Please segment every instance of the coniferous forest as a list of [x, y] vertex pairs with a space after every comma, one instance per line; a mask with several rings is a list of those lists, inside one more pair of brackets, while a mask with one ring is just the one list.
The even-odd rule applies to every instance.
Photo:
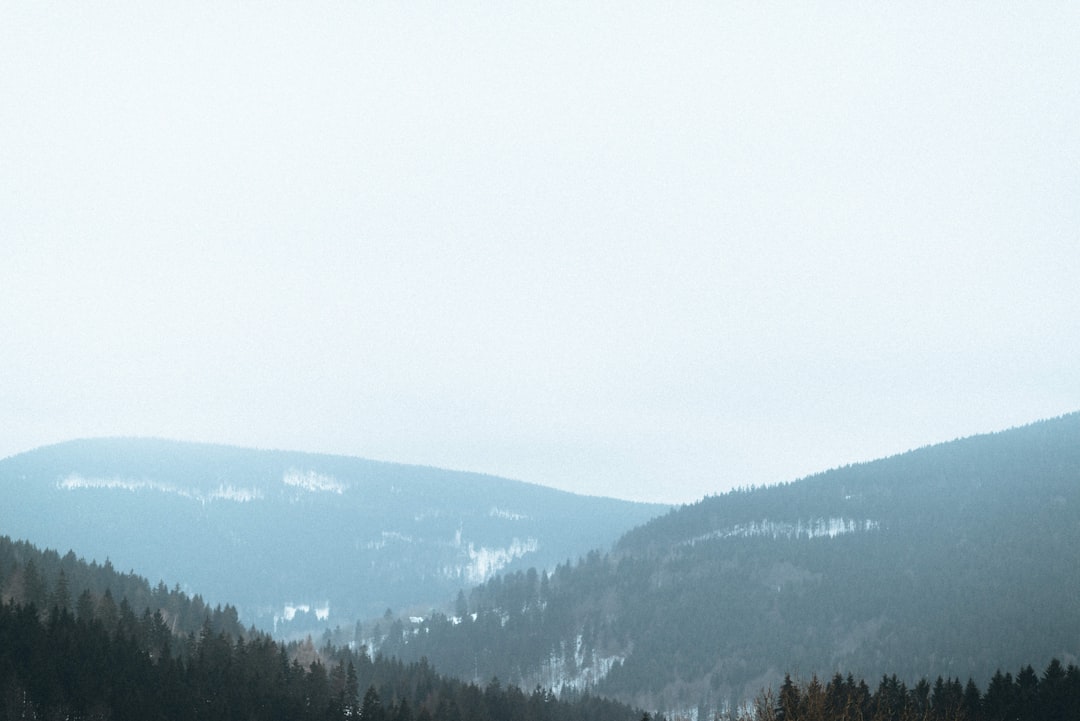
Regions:
[[[493, 678], [484, 686], [443, 677], [425, 659], [411, 663], [328, 644], [319, 649], [309, 640], [283, 644], [254, 629], [242, 629], [231, 607], [209, 609], [199, 598], [151, 585], [136, 575], [119, 573], [108, 564], [100, 566], [2, 537], [0, 545], [0, 719], [182, 719], [191, 721], [245, 719], [360, 719], [364, 721], [635, 721], [649, 716], [626, 705], [584, 693], [557, 695], [538, 686], [529, 693]], [[1030, 664], [1012, 672], [998, 670], [982, 688], [972, 679], [947, 678], [923, 679], [909, 687], [895, 675], [882, 677], [876, 685], [837, 673], [828, 681], [795, 682], [789, 674], [778, 690], [764, 689], [751, 705], [717, 714], [716, 718], [760, 719], [764, 721], [960, 721], [1051, 720], [1080, 718], [1080, 667], [1053, 659], [1040, 674]], [[148, 603], [137, 610], [129, 598]]]
[[1040, 676], [1030, 665], [1021, 668], [1015, 676], [997, 671], [982, 691], [972, 678], [963, 684], [959, 679], [944, 679], [939, 676], [932, 684], [924, 678], [909, 688], [894, 675], [883, 677], [872, 692], [865, 681], [836, 674], [824, 685], [814, 676], [808, 683], [796, 683], [787, 675], [778, 693], [762, 692], [750, 713], [761, 721], [849, 721], [864, 720], [897, 721], [949, 720], [964, 721], [1054, 721], [1080, 718], [1080, 667], [1070, 664], [1067, 668], [1054, 658]]
[[152, 589], [143, 578], [117, 572], [109, 565], [91, 564], [0, 537], [0, 698], [0, 721], [23, 719], [69, 719], [226, 721], [231, 719], [297, 721], [360, 718], [369, 721], [636, 721], [641, 715], [628, 706], [586, 694], [561, 699], [539, 687], [528, 693], [493, 679], [483, 686], [442, 677], [425, 661], [407, 664], [381, 656], [371, 657], [364, 648], [315, 647], [311, 641], [282, 644], [259, 632], [238, 626], [233, 608], [211, 608], [177, 590]]
[[732, 491], [675, 510], [625, 534], [610, 552], [594, 552], [544, 573], [503, 573], [461, 597], [457, 618], [434, 614], [417, 630], [408, 626], [384, 638], [382, 651], [407, 659], [425, 657], [443, 672], [483, 678], [493, 673], [526, 687], [567, 677], [592, 678], [593, 690], [644, 708], [697, 710], [699, 717], [753, 697], [762, 687], [779, 687], [785, 673], [826, 678], [837, 672], [872, 679], [895, 674], [910, 685], [923, 677], [990, 679], [996, 669], [1045, 668], [1052, 658], [1074, 663], [1080, 655], [1080, 570], [1076, 550], [1080, 545], [1080, 413], [1015, 429], [936, 445], [881, 460], [833, 470], [788, 484]]
[[292, 721], [360, 718], [370, 721], [493, 721], [497, 719], [527, 719], [531, 721], [628, 721], [639, 717], [628, 706], [590, 696], [561, 701], [541, 688], [528, 694], [493, 680], [484, 687], [440, 677], [426, 662], [407, 664], [344, 649], [281, 645], [262, 635], [248, 640], [215, 630], [208, 622], [199, 634], [173, 641], [157, 613], [151, 616], [118, 616], [114, 626], [97, 616], [82, 619], [69, 609], [54, 606], [44, 613], [35, 606], [9, 602], [0, 607], [0, 719], [106, 719], [140, 721], [167, 719], [198, 721], [253, 719]]
[[[328, 646], [317, 653], [309, 644], [281, 645], [260, 634], [248, 638], [214, 630], [209, 613], [199, 634], [177, 639], [168, 630], [160, 611], [134, 616], [123, 598], [123, 612], [109, 616], [102, 605], [84, 607], [77, 613], [56, 598], [46, 613], [33, 604], [4, 603], [0, 608], [0, 720], [17, 719], [170, 719], [224, 721], [229, 719], [407, 721], [628, 721], [638, 717], [628, 706], [586, 695], [562, 701], [540, 687], [528, 694], [513, 686], [503, 687], [496, 678], [484, 687], [440, 677], [425, 661], [409, 664]], [[1039, 676], [1029, 664], [1014, 676], [998, 671], [983, 692], [970, 678], [963, 686], [959, 679], [922, 680], [909, 689], [894, 676], [883, 678], [873, 692], [865, 681], [836, 675], [823, 686], [816, 678], [798, 685], [788, 677], [776, 696], [764, 691], [753, 706], [730, 715], [772, 721], [880, 720], [987, 721], [1080, 719], [1080, 669], [1053, 660]]]
[[1080, 583], [1075, 551], [1080, 535], [1080, 413], [1018, 429], [949, 443], [775, 487], [736, 491], [684, 507], [630, 532], [608, 554], [596, 550], [574, 564], [500, 575], [460, 596], [451, 612], [395, 619], [363, 636], [326, 632], [321, 640], [278, 641], [253, 627], [245, 628], [234, 605], [209, 605], [200, 597], [113, 567], [0, 536], [0, 720], [31, 718], [293, 719], [360, 718], [366, 721], [637, 721], [646, 709], [696, 721], [722, 716], [791, 719], [1079, 719], [1080, 674], [1077, 665]]

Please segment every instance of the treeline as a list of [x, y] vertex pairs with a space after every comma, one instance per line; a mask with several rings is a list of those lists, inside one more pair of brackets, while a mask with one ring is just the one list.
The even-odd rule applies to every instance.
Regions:
[[[209, 609], [178, 591], [159, 591], [136, 576], [75, 560], [69, 569], [57, 554], [4, 538], [0, 544], [0, 721], [20, 719], [230, 721], [328, 721], [348, 718], [363, 721], [635, 721], [642, 715], [625, 705], [589, 695], [559, 698], [540, 687], [529, 693], [494, 679], [483, 686], [442, 677], [424, 660], [408, 664], [382, 656], [371, 657], [364, 648], [315, 647], [310, 641], [282, 644], [253, 629], [242, 630], [231, 607]], [[114, 594], [112, 585], [173, 606], [143, 606], [137, 612], [126, 595]], [[72, 585], [67, 578], [90, 579], [105, 586], [100, 593]], [[201, 624], [196, 631], [181, 629], [183, 619], [192, 619], [198, 609], [202, 612]]]
[[0, 601], [33, 606], [43, 611], [55, 606], [64, 609], [79, 610], [81, 619], [97, 614], [111, 628], [115, 619], [122, 619], [129, 628], [134, 620], [134, 609], [149, 609], [152, 615], [157, 612], [170, 633], [180, 635], [198, 633], [207, 621], [215, 631], [223, 631], [234, 637], [241, 637], [253, 632], [241, 626], [236, 608], [230, 605], [209, 606], [198, 594], [188, 596], [176, 586], [169, 590], [162, 581], [153, 586], [144, 578], [132, 572], [118, 572], [107, 559], [103, 564], [78, 558], [72, 550], [61, 556], [53, 549], [42, 550], [27, 542], [0, 535]]
[[122, 622], [111, 628], [99, 617], [81, 618], [69, 610], [53, 606], [44, 617], [36, 606], [7, 603], [0, 607], [0, 721], [19, 719], [65, 719], [215, 721], [242, 719], [276, 721], [334, 721], [345, 718], [366, 721], [633, 721], [641, 715], [624, 705], [590, 696], [562, 700], [539, 688], [528, 694], [494, 679], [484, 687], [440, 677], [426, 662], [410, 664], [345, 649], [326, 648], [317, 651], [309, 644], [280, 645], [262, 634], [249, 641], [212, 630], [208, 621], [200, 634], [178, 641], [184, 652], [174, 652], [176, 643], [155, 613], [147, 624], [126, 628]]
[[894, 675], [883, 677], [873, 693], [865, 682], [836, 674], [824, 685], [816, 677], [800, 685], [787, 676], [777, 695], [768, 690], [759, 696], [752, 711], [745, 714], [759, 721], [1063, 721], [1080, 718], [1080, 669], [1072, 663], [1065, 667], [1055, 658], [1048, 665], [1041, 676], [1028, 664], [1015, 675], [997, 670], [983, 694], [971, 678], [963, 685], [959, 679], [943, 679], [940, 675], [933, 684], [924, 679], [909, 688]]

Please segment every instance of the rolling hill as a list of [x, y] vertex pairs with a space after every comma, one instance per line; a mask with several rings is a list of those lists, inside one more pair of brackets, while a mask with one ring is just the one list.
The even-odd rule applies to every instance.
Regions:
[[377, 640], [383, 652], [407, 659], [425, 657], [442, 670], [472, 679], [497, 675], [511, 682], [586, 688], [646, 708], [703, 714], [752, 698], [762, 687], [776, 687], [785, 674], [826, 678], [838, 672], [873, 679], [892, 673], [910, 682], [925, 676], [988, 678], [998, 669], [1059, 659], [1073, 664], [1080, 650], [1080, 413], [1015, 429], [940, 444], [869, 463], [840, 468], [782, 485], [738, 490], [676, 509], [625, 534], [610, 553], [596, 552], [552, 572], [512, 572], [474, 588], [461, 615], [432, 614], [421, 623], [396, 627]]
[[428, 609], [447, 603], [459, 591], [488, 579], [497, 572], [535, 567], [548, 568], [598, 547], [609, 547], [623, 532], [665, 511], [666, 507], [577, 495], [497, 477], [344, 457], [143, 439], [88, 439], [48, 446], [0, 460], [0, 533], [58, 549], [78, 549], [78, 553], [151, 578], [179, 580], [185, 589], [196, 589], [210, 602], [234, 603], [244, 621], [283, 634], [316, 631], [381, 615], [386, 610]]

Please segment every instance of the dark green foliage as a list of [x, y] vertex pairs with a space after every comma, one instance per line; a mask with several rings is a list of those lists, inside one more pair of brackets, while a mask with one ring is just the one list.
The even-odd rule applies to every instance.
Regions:
[[[89, 590], [79, 593], [81, 614], [55, 603], [48, 611], [18, 599], [8, 590], [0, 607], [0, 721], [23, 719], [110, 719], [114, 721], [234, 721], [323, 721], [357, 719], [364, 721], [636, 721], [641, 713], [626, 706], [589, 696], [560, 700], [539, 687], [531, 695], [493, 680], [484, 688], [441, 677], [424, 660], [412, 664], [329, 646], [317, 652], [309, 642], [284, 646], [259, 633], [238, 629], [232, 611], [208, 610], [182, 594], [164, 591], [160, 597], [175, 607], [135, 613], [127, 595], [113, 595], [111, 585], [145, 591], [149, 585], [136, 578], [75, 562], [66, 575], [110, 584], [99, 597]], [[23, 568], [37, 565], [44, 554], [29, 546], [0, 539], [0, 587], [11, 588], [14, 574], [24, 581]], [[165, 615], [191, 618], [198, 609], [203, 615], [198, 630], [170, 632]]]
[[[133, 573], [118, 573], [108, 560], [103, 565], [78, 559], [71, 550], [62, 557], [54, 550], [40, 550], [29, 543], [0, 536], [0, 601], [35, 606], [44, 617], [52, 608], [71, 609], [78, 620], [100, 620], [109, 631], [119, 628], [129, 635], [134, 634], [141, 624], [134, 609], [145, 610], [155, 628], [155, 647], [159, 649], [168, 642], [166, 635], [197, 633], [207, 624], [216, 632], [224, 632], [234, 637], [243, 637], [247, 631], [240, 624], [236, 608], [231, 605], [208, 607], [199, 595], [189, 596], [177, 588], [169, 589], [162, 582], [153, 587], [143, 578]], [[73, 608], [71, 598], [73, 589], [79, 589]]]
[[865, 683], [855, 684], [850, 675], [846, 680], [838, 674], [823, 687], [814, 676], [809, 682], [799, 684], [786, 675], [775, 701], [770, 691], [758, 697], [759, 721], [1001, 721], [1005, 719], [1030, 719], [1034, 721], [1063, 721], [1080, 718], [1080, 669], [1071, 664], [1067, 669], [1056, 659], [1052, 659], [1040, 681], [1030, 666], [1024, 667], [1014, 681], [1010, 674], [995, 673], [984, 696], [972, 679], [962, 686], [959, 679], [938, 677], [933, 687], [923, 678], [910, 690], [894, 676], [883, 677], [874, 693], [870, 694]]

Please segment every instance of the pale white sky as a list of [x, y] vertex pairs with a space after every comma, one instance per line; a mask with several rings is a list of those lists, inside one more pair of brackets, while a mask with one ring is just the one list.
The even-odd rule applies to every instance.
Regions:
[[0, 12], [0, 457], [78, 436], [140, 435], [336, 453], [492, 473], [591, 494], [684, 503], [734, 486], [785, 481], [826, 468], [1080, 409], [1080, 5], [1074, 2], [692, 3], [11, 2]]

